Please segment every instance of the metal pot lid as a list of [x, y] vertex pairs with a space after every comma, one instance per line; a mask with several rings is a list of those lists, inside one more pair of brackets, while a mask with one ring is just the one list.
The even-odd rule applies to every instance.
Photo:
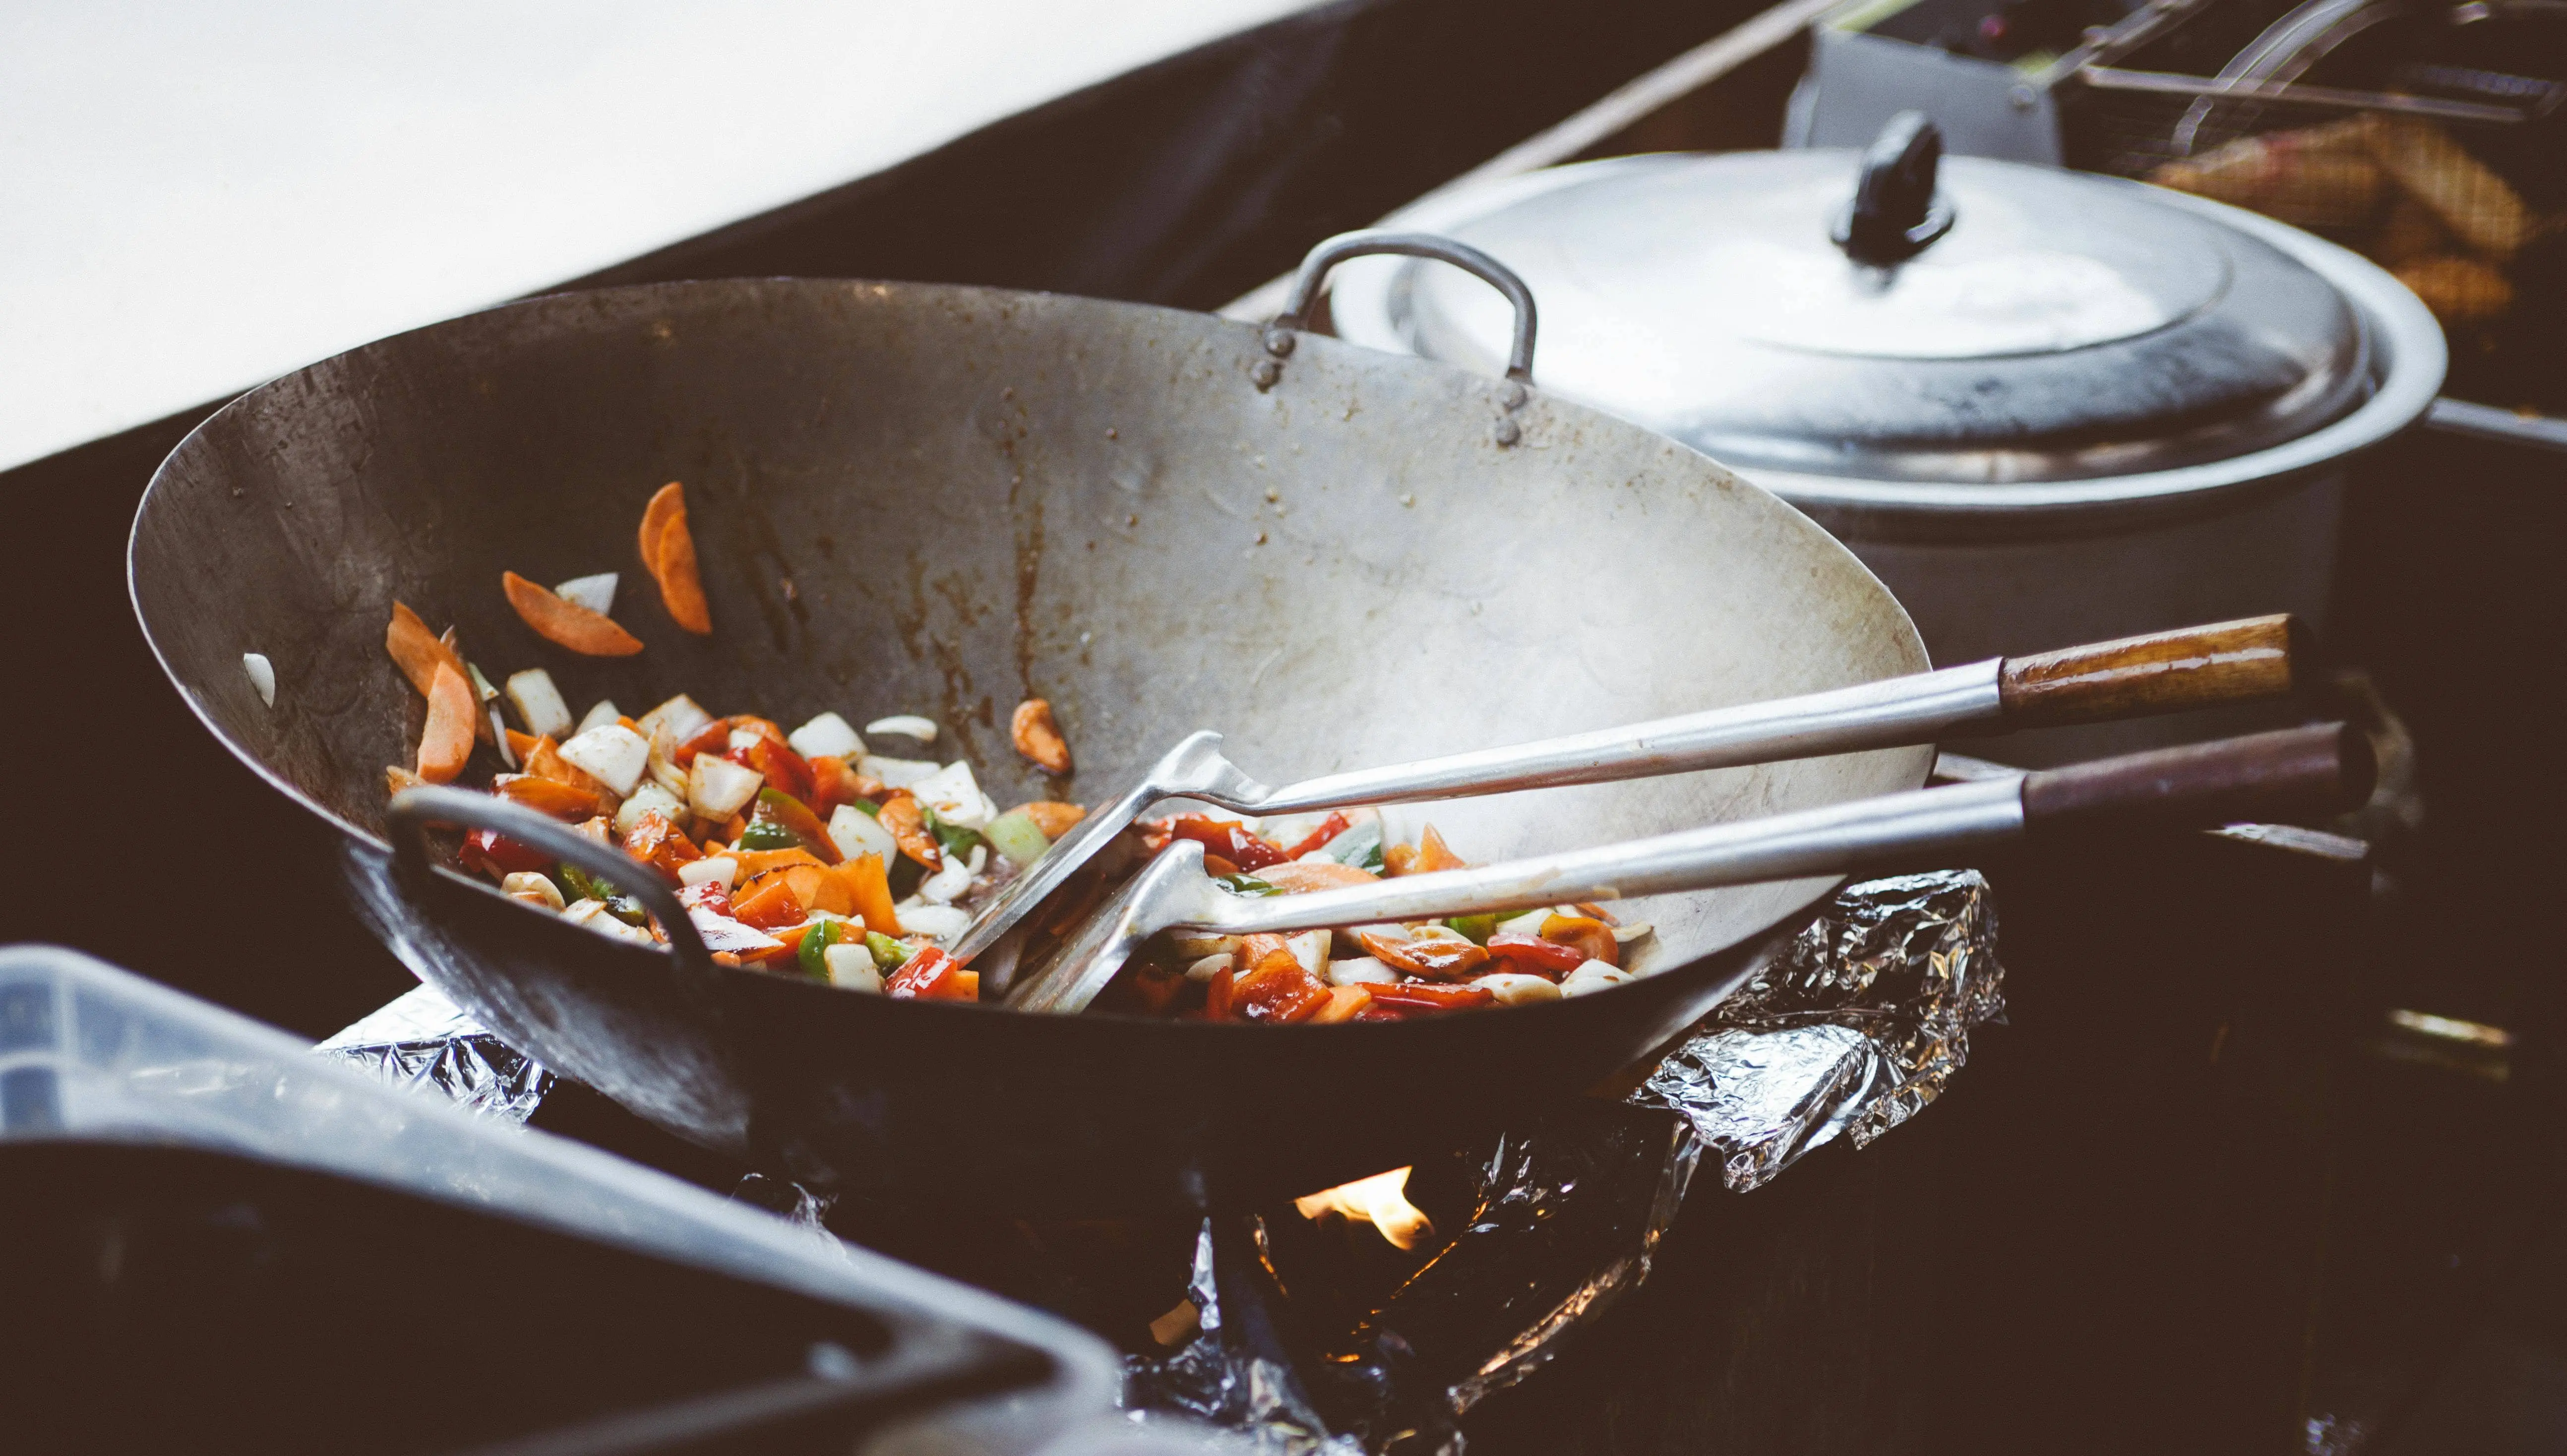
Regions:
[[[1940, 158], [1939, 140], [1921, 116], [1907, 114], [1862, 155], [1841, 150], [1646, 156], [1559, 168], [1438, 207], [1434, 225], [1501, 258], [1527, 280], [1542, 309], [1538, 385], [1667, 433], [1734, 466], [1869, 479], [1957, 482], [2062, 481], [2166, 469], [2246, 454], [2313, 432], [2361, 405], [2372, 383], [2364, 318], [2333, 284], [2283, 250], [2136, 183], [1978, 158]], [[1504, 300], [1468, 274], [1413, 259], [1341, 276], [1332, 309], [1344, 336], [1493, 372], [1503, 368], [1513, 320]]]

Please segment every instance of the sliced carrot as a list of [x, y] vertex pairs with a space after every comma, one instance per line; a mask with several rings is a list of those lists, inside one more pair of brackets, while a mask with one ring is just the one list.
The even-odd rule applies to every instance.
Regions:
[[512, 756], [520, 763], [526, 762], [538, 743], [544, 740], [533, 734], [510, 729], [506, 730], [506, 742]]
[[769, 877], [762, 885], [732, 898], [732, 916], [745, 924], [762, 929], [773, 929], [798, 923], [804, 919], [804, 912], [791, 887], [781, 875]]
[[710, 635], [712, 626], [684, 501], [682, 483], [672, 481], [655, 494], [648, 506], [642, 523], [640, 545], [644, 561], [660, 588], [665, 609], [682, 628], [697, 635]]
[[1351, 1020], [1371, 1004], [1372, 997], [1367, 985], [1355, 985], [1331, 988], [1329, 992], [1330, 1001], [1308, 1018], [1309, 1024], [1329, 1024]]
[[647, 570], [657, 577], [661, 552], [661, 538], [669, 521], [684, 508], [682, 483], [672, 482], [656, 492], [646, 505], [639, 532], [639, 547], [642, 560]]
[[387, 653], [423, 698], [430, 693], [436, 667], [441, 663], [449, 665], [469, 684], [468, 673], [458, 652], [429, 631], [415, 611], [396, 600], [386, 638]]
[[472, 725], [476, 707], [472, 690], [464, 677], [447, 664], [438, 663], [428, 694], [428, 711], [420, 745], [417, 773], [429, 783], [445, 783], [458, 776], [473, 746]]
[[881, 858], [872, 854], [861, 854], [836, 866], [833, 872], [847, 890], [853, 913], [861, 917], [869, 930], [891, 936], [903, 935], [888, 884], [886, 866]]
[[598, 814], [602, 806], [599, 797], [593, 792], [548, 778], [530, 774], [504, 775], [494, 778], [493, 785], [501, 796], [556, 818], [576, 822]]
[[735, 850], [728, 855], [738, 863], [742, 884], [771, 870], [796, 865], [820, 866], [820, 861], [807, 850], [795, 847], [772, 850]]
[[510, 604], [524, 622], [539, 635], [570, 650], [587, 656], [620, 657], [640, 653], [644, 645], [609, 618], [564, 600], [547, 589], [509, 570], [503, 573], [503, 589]]

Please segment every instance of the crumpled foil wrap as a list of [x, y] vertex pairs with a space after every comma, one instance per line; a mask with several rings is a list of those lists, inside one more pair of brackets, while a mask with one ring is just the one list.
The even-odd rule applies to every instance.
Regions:
[[506, 1044], [432, 987], [423, 985], [314, 1046], [317, 1053], [344, 1058], [398, 1085], [433, 1088], [468, 1110], [522, 1126], [553, 1086], [553, 1072]]
[[1652, 1071], [1632, 1101], [1678, 1112], [1718, 1160], [1726, 1186], [1742, 1192], [1769, 1182], [1795, 1160], [1844, 1132], [1861, 1148], [1933, 1101], [1966, 1059], [1970, 1027], [2003, 1018], [2002, 971], [1996, 955], [1996, 918], [1987, 884], [1975, 871], [1946, 871], [1870, 881], [1846, 888], [1788, 949]]
[[1976, 871], [1943, 871], [1849, 885], [1775, 961], [1667, 1055], [1625, 1103], [1594, 1100], [1565, 1107], [1474, 1152], [1467, 1211], [1447, 1237], [1420, 1246], [1425, 1263], [1368, 1310], [1331, 1328], [1312, 1328], [1309, 1263], [1292, 1258], [1298, 1219], [1288, 1206], [1234, 1228], [1207, 1222], [1189, 1288], [1200, 1333], [1171, 1353], [1130, 1357], [1126, 1403], [1134, 1408], [1180, 1410], [1247, 1434], [1259, 1449], [1297, 1456], [1460, 1451], [1459, 1418], [1486, 1396], [1524, 1379], [1560, 1353], [1564, 1337], [1640, 1285], [1706, 1151], [1731, 1191], [1753, 1190], [1843, 1132], [1861, 1148], [1930, 1104], [1966, 1060], [1969, 1027], [2002, 1018], [2002, 978], [1990, 890]]

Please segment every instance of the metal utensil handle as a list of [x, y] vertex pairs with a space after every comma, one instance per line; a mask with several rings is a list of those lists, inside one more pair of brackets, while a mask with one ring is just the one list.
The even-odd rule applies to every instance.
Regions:
[[1740, 705], [1621, 728], [1328, 775], [1271, 789], [1228, 807], [1264, 814], [1597, 782], [1930, 742], [1958, 731], [2002, 731], [2025, 726], [2108, 721], [2285, 696], [2300, 681], [2309, 652], [2304, 632], [2290, 615], [2277, 615], [2150, 634], [2017, 658], [1999, 659], [1797, 697]]
[[1262, 814], [1552, 787], [1809, 757], [1929, 741], [1959, 729], [1996, 727], [2002, 719], [2001, 659], [1782, 700], [1746, 704], [1616, 728], [1327, 775], [1278, 787], [1237, 808]]
[[494, 795], [437, 786], [408, 788], [393, 797], [388, 812], [396, 864], [407, 873], [430, 869], [427, 832], [429, 824], [442, 823], [496, 832], [613, 883], [619, 890], [632, 895], [659, 921], [681, 966], [711, 975], [717, 969], [691, 917], [654, 868], [613, 847], [584, 837], [549, 817]]
[[1968, 851], [2025, 831], [2072, 832], [2094, 824], [2214, 824], [2238, 818], [2329, 814], [2356, 807], [2370, 792], [2375, 771], [2367, 739], [2340, 722], [2164, 749], [2026, 774], [1929, 788], [1690, 830], [1625, 843], [1481, 867], [1406, 876], [1373, 885], [1296, 895], [1209, 900], [1207, 919], [1177, 923], [1219, 933], [1277, 932], [1529, 908], [1580, 900], [1602, 900], [1870, 870]]
[[1434, 234], [1385, 230], [1357, 230], [1325, 239], [1306, 254], [1282, 312], [1272, 321], [1275, 328], [1304, 331], [1327, 272], [1340, 263], [1359, 256], [1389, 253], [1443, 261], [1468, 271], [1499, 290], [1514, 308], [1514, 330], [1506, 377], [1521, 382], [1531, 382], [1538, 314], [1530, 287], [1511, 269], [1477, 247]]

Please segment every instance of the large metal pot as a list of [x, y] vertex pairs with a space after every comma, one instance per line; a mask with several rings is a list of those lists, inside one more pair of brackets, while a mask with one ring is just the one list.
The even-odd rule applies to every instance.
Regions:
[[[134, 599], [149, 642], [190, 707], [240, 759], [343, 833], [361, 908], [404, 961], [534, 1055], [687, 1137], [819, 1179], [971, 1206], [1085, 1210], [1300, 1192], [1407, 1160], [1470, 1128], [1572, 1095], [1701, 1016], [1833, 883], [1813, 879], [1636, 901], [1658, 932], [1661, 972], [1604, 994], [1494, 1015], [1330, 1026], [1251, 1026], [890, 1001], [744, 969], [698, 976], [657, 950], [608, 940], [389, 848], [384, 767], [408, 758], [421, 709], [382, 647], [395, 600], [459, 629], [465, 652], [492, 673], [544, 665], [574, 699], [646, 706], [683, 690], [717, 712], [934, 715], [999, 800], [1112, 795], [1186, 731], [1218, 727], [1238, 760], [1276, 781], [1868, 681], [1925, 668], [1923, 645], [1893, 596], [1802, 514], [1677, 442], [1514, 382], [1197, 314], [1080, 299], [918, 284], [767, 280], [639, 287], [525, 301], [369, 345], [257, 389], [200, 426], [160, 467], [140, 509], [130, 553]], [[1916, 787], [1932, 759], [1922, 746], [1438, 804], [1423, 812], [1474, 858], [1511, 858]], [[685, 481], [716, 633], [690, 638], [636, 590], [618, 614], [648, 645], [630, 659], [574, 659], [531, 635], [500, 597], [503, 569], [550, 581], [609, 568], [631, 572], [642, 502], [668, 479]], [[1048, 782], [1006, 744], [1009, 706], [1047, 696], [1077, 750], [1075, 782]], [[272, 708], [241, 670], [244, 651], [273, 662]]]
[[[2445, 370], [2442, 335], [2415, 295], [2361, 256], [2253, 213], [2128, 181], [1977, 158], [1942, 159], [1932, 130], [1911, 113], [1865, 154], [1834, 150], [1628, 157], [1544, 170], [1424, 203], [1396, 221], [1469, 240], [1521, 272], [1543, 303], [1543, 386], [1690, 442], [1801, 507], [1854, 548], [1908, 606], [1937, 662], [1966, 661], [2027, 643], [2097, 639], [2243, 614], [2288, 611], [2324, 625], [2349, 455], [2407, 426], [2429, 405]], [[1336, 333], [1350, 341], [1492, 371], [1504, 356], [1504, 311], [1416, 264], [1369, 258], [1338, 271], [1329, 303]]]

